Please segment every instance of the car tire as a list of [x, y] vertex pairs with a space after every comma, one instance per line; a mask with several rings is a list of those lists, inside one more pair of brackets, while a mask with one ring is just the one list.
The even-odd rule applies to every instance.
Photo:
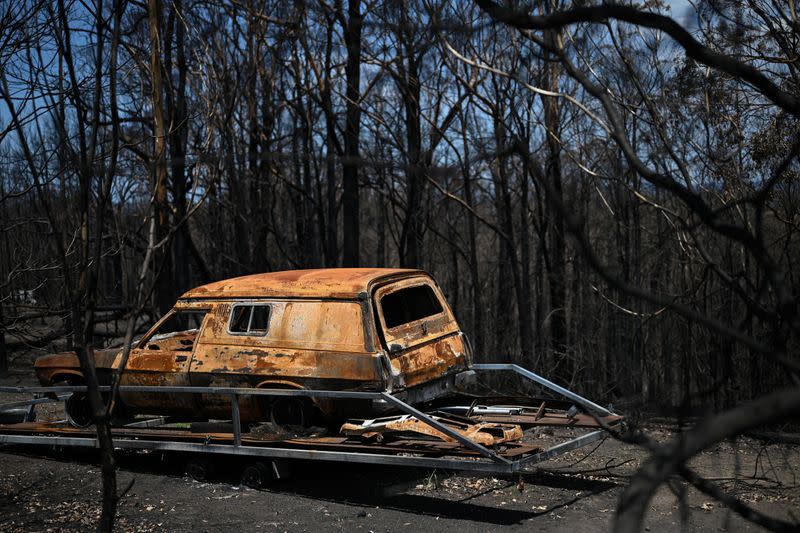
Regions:
[[[93, 425], [92, 411], [89, 399], [87, 393], [83, 392], [73, 392], [65, 401], [65, 410], [68, 423], [74, 427], [79, 428], [85, 428]], [[63, 381], [54, 384], [54, 386], [78, 386], [83, 384], [70, 381]]]
[[307, 427], [311, 424], [310, 408], [309, 403], [306, 399], [297, 397], [280, 397], [271, 402], [269, 412], [271, 422], [278, 427]]

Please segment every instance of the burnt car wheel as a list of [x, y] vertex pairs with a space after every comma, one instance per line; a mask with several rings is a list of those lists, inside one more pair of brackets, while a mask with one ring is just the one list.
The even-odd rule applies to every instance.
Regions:
[[[68, 422], [73, 426], [79, 428], [85, 428], [89, 426], [93, 423], [91, 406], [87, 394], [82, 392], [77, 392], [71, 394], [65, 402], [65, 410]], [[67, 381], [65, 381], [53, 384], [56, 386], [74, 386], [81, 384]]]
[[284, 397], [277, 399], [271, 403], [270, 410], [270, 421], [275, 425], [281, 427], [288, 427], [293, 426], [306, 427], [311, 423], [310, 408], [307, 401], [301, 398], [291, 397]]
[[89, 426], [93, 423], [91, 407], [88, 397], [85, 393], [74, 393], [66, 401], [65, 407], [68, 421], [72, 425], [79, 428], [84, 428]]

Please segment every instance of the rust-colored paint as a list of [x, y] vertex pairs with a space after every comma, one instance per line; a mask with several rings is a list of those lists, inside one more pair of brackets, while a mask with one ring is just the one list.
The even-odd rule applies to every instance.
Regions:
[[[170, 386], [279, 387], [396, 392], [425, 385], [468, 368], [465, 343], [455, 318], [434, 280], [420, 270], [362, 268], [305, 270], [259, 274], [215, 282], [186, 292], [178, 301], [171, 313], [187, 310], [207, 312], [199, 329], [154, 337], [168, 317], [163, 317], [131, 350], [121, 383], [125, 385]], [[121, 395], [122, 403], [132, 412], [224, 417], [230, 416], [230, 398], [218, 395], [175, 395], [129, 393]], [[420, 284], [431, 286], [443, 309], [438, 315], [390, 329], [383, 326], [380, 304], [381, 295]], [[231, 331], [231, 315], [235, 305], [269, 306], [267, 331], [251, 332]], [[36, 360], [37, 375], [43, 384], [53, 384], [55, 375], [80, 372], [74, 354], [55, 354]], [[266, 416], [266, 399], [244, 398], [240, 402], [242, 421], [260, 420]], [[121, 362], [121, 349], [96, 351], [97, 372], [108, 376]], [[316, 405], [326, 414], [334, 412], [332, 403], [319, 400]], [[389, 345], [400, 343], [403, 350], [390, 350]]]
[[258, 274], [229, 279], [204, 285], [186, 292], [180, 299], [215, 298], [245, 298], [278, 297], [304, 298], [313, 297], [348, 299], [358, 298], [362, 294], [368, 294], [372, 285], [378, 282], [398, 277], [425, 273], [418, 270], [382, 268], [343, 268], [341, 269], [324, 269], [296, 270]]
[[[63, 381], [83, 382], [79, 359], [75, 352], [61, 352], [37, 358], [34, 364], [34, 370], [40, 383], [48, 385]], [[119, 349], [102, 349], [94, 350], [95, 365], [98, 369], [98, 376], [102, 384], [106, 384], [106, 370], [111, 368]]]
[[[404, 376], [406, 386], [411, 387], [427, 382], [438, 377], [466, 369], [468, 365], [465, 345], [458, 325], [452, 312], [440, 290], [428, 275], [413, 277], [379, 287], [375, 292], [374, 301], [379, 323], [387, 348], [396, 346], [400, 349], [391, 355], [391, 364], [395, 371]], [[381, 298], [396, 291], [422, 285], [429, 286], [442, 306], [442, 311], [438, 314], [392, 328], [386, 327], [381, 307]]]
[[[341, 435], [356, 436], [383, 441], [385, 436], [412, 435], [420, 435], [434, 438], [446, 442], [457, 442], [453, 438], [426, 423], [408, 415], [404, 415], [380, 420], [369, 420], [362, 423], [354, 422], [345, 423], [340, 430]], [[434, 416], [432, 418], [447, 425], [452, 429], [473, 441], [485, 446], [489, 446], [521, 440], [523, 436], [523, 432], [520, 426], [516, 425], [499, 423], [483, 423], [469, 424]]]

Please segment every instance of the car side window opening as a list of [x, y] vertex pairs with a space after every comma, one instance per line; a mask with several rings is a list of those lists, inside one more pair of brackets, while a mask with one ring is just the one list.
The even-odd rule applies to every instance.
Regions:
[[268, 329], [270, 310], [270, 305], [234, 305], [231, 312], [231, 316], [229, 324], [229, 332], [236, 334], [265, 335]]
[[196, 340], [198, 332], [208, 311], [204, 310], [190, 309], [192, 310], [178, 310], [171, 313], [165, 321], [161, 323], [155, 332], [145, 341], [145, 348], [149, 350], [192, 351]]
[[381, 297], [380, 303], [385, 325], [389, 329], [418, 320], [439, 314], [443, 311], [441, 303], [429, 285], [419, 285], [394, 291]]

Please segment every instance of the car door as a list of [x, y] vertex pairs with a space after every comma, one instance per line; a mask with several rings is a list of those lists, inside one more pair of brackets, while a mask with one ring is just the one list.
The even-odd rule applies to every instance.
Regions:
[[[201, 348], [194, 353], [189, 375], [192, 386], [201, 387], [220, 387], [245, 388], [257, 385], [260, 379], [255, 371], [258, 361], [262, 361], [267, 352], [264, 344], [264, 340], [269, 330], [272, 317], [273, 303], [264, 301], [243, 299], [235, 302], [218, 302], [209, 314], [206, 327], [201, 335]], [[202, 412], [210, 417], [229, 418], [232, 412], [230, 395], [202, 394], [197, 397]], [[242, 419], [251, 418], [259, 408], [257, 398], [250, 396], [242, 396], [239, 400]]]
[[[208, 310], [195, 308], [173, 309], [154, 326], [131, 351], [121, 381], [121, 385], [140, 386], [190, 386], [189, 369], [194, 351], [203, 328]], [[141, 413], [168, 414], [191, 416], [197, 413], [197, 399], [191, 394], [144, 392], [121, 393], [121, 398], [124, 404]]]
[[452, 312], [436, 284], [429, 277], [419, 276], [380, 287], [374, 291], [374, 303], [383, 342], [394, 370], [402, 374], [406, 387], [411, 387], [467, 368], [466, 350], [462, 335]]

